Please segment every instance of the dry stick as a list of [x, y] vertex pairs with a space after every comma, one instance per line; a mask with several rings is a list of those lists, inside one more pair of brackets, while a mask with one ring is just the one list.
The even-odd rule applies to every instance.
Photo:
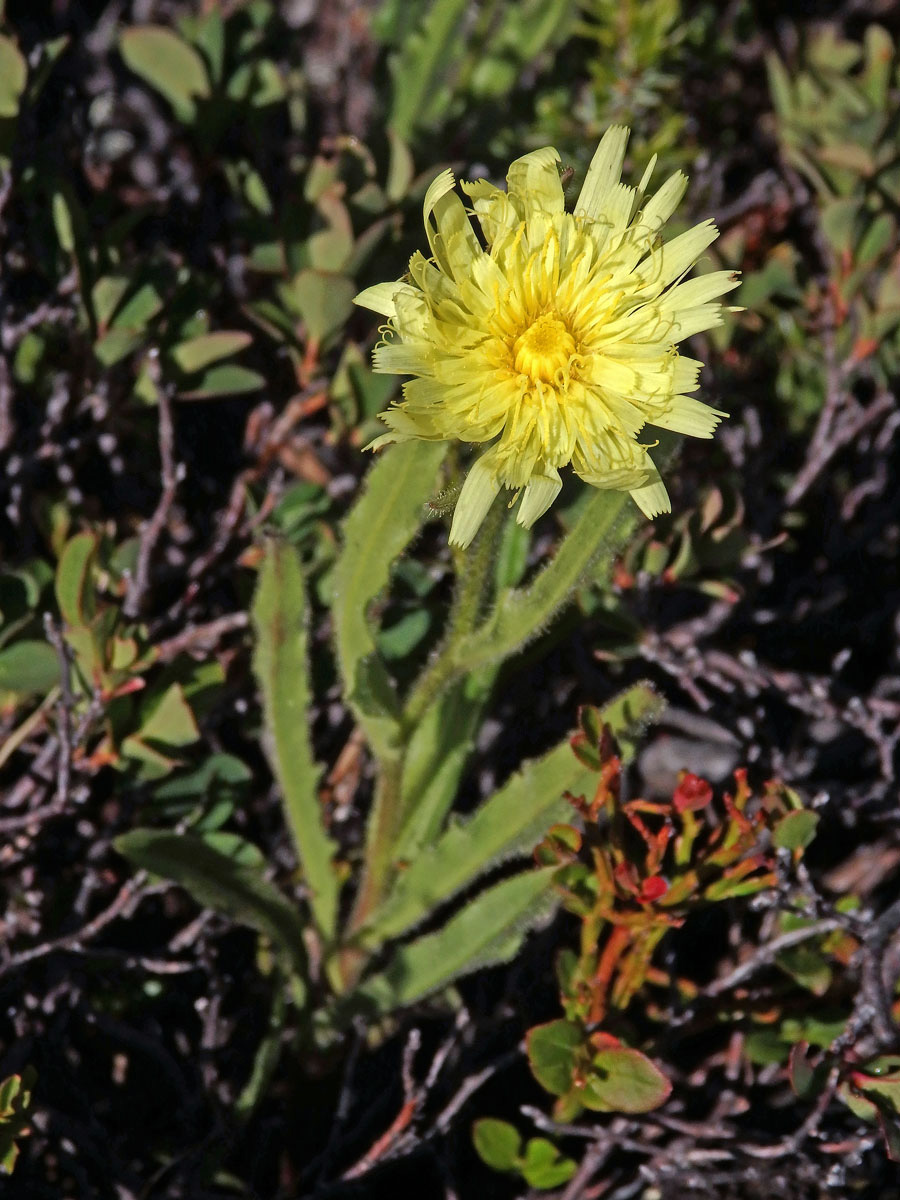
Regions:
[[421, 1044], [421, 1032], [415, 1028], [410, 1033], [403, 1054], [401, 1074], [404, 1096], [404, 1100], [399, 1112], [389, 1127], [360, 1159], [342, 1174], [341, 1181], [348, 1181], [361, 1177], [386, 1158], [390, 1156], [402, 1134], [406, 1132], [416, 1115], [424, 1099], [422, 1090], [417, 1087], [412, 1072], [413, 1059]]
[[717, 996], [744, 982], [760, 969], [771, 964], [779, 953], [814, 937], [843, 928], [839, 919], [827, 918], [803, 928], [790, 931], [774, 939], [758, 949], [751, 958], [738, 966], [726, 976], [714, 982], [705, 989], [704, 998]]
[[477, 1073], [466, 1078], [454, 1095], [437, 1117], [432, 1128], [427, 1135], [440, 1134], [447, 1132], [454, 1117], [469, 1099], [485, 1082], [507, 1066], [519, 1061], [521, 1052], [518, 1048], [501, 1056]]
[[0, 965], [0, 978], [32, 961], [59, 950], [71, 950], [80, 949], [84, 943], [93, 939], [109, 924], [118, 917], [130, 915], [133, 906], [141, 899], [147, 872], [140, 871], [134, 876], [125, 882], [110, 905], [81, 928], [73, 933], [46, 942], [11, 956]]
[[579, 1200], [595, 1172], [601, 1167], [608, 1156], [611, 1148], [609, 1142], [604, 1140], [595, 1144], [588, 1148], [582, 1161], [562, 1195], [561, 1200]]
[[900, 928], [900, 900], [896, 900], [871, 925], [866, 932], [862, 949], [861, 994], [871, 1013], [871, 1028], [880, 1048], [884, 1049], [897, 1044], [898, 1030], [892, 1014], [891, 998], [895, 979], [885, 980], [883, 956], [888, 944]]
[[217, 645], [221, 638], [231, 632], [247, 627], [250, 618], [244, 610], [223, 615], [207, 623], [189, 628], [157, 645], [157, 661], [168, 662], [175, 658], [178, 654], [198, 646], [205, 648]]
[[770, 1160], [795, 1154], [801, 1147], [804, 1141], [816, 1132], [823, 1116], [837, 1089], [840, 1077], [840, 1068], [836, 1063], [831, 1069], [814, 1107], [799, 1128], [791, 1135], [780, 1142], [770, 1146], [756, 1146], [744, 1143], [741, 1147], [742, 1153], [752, 1158]]
[[179, 481], [184, 476], [175, 461], [174, 448], [174, 426], [171, 395], [165, 386], [160, 383], [158, 362], [153, 364], [153, 373], [159, 412], [159, 431], [158, 440], [161, 464], [162, 491], [156, 508], [141, 532], [135, 571], [129, 582], [126, 596], [123, 605], [123, 612], [129, 618], [133, 619], [138, 616], [148, 589], [152, 557], [157, 543], [166, 525]]

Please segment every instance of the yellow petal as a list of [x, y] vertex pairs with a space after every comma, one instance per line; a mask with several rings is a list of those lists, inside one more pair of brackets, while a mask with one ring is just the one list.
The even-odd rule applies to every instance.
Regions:
[[647, 518], [652, 518], [671, 511], [671, 503], [665, 486], [657, 469], [650, 458], [646, 454], [646, 465], [648, 469], [648, 478], [646, 483], [639, 487], [630, 490], [631, 497]]
[[619, 181], [630, 131], [625, 127], [613, 126], [606, 131], [589, 167], [575, 210], [576, 215], [582, 215], [596, 220], [600, 218], [609, 194]]
[[553, 215], [564, 212], [564, 196], [557, 165], [560, 161], [558, 152], [553, 147], [546, 147], [527, 154], [512, 163], [507, 174], [508, 194], [513, 205], [523, 219], [537, 211]]
[[476, 535], [500, 488], [495, 472], [496, 460], [496, 450], [492, 449], [480, 457], [472, 466], [463, 485], [453, 516], [449, 538], [450, 543], [463, 548], [467, 547]]
[[671, 401], [671, 406], [664, 414], [651, 416], [649, 423], [656, 427], [667, 429], [674, 432], [700, 438], [710, 438], [721, 420], [729, 414], [712, 408], [692, 397], [677, 394]]
[[726, 270], [710, 272], [685, 281], [669, 289], [660, 300], [660, 307], [668, 312], [676, 312], [682, 309], [692, 308], [705, 303], [730, 291], [739, 286], [741, 280], [735, 272]]
[[516, 522], [526, 529], [531, 527], [551, 506], [561, 489], [562, 484], [558, 471], [551, 468], [543, 474], [533, 476], [525, 488], [523, 496], [516, 515]]
[[455, 193], [445, 188], [447, 175], [452, 188], [453, 174], [448, 170], [438, 177], [427, 191], [425, 201], [425, 219], [426, 231], [434, 257], [440, 269], [453, 278], [465, 276], [467, 266], [472, 257], [481, 253], [481, 248], [470, 223], [463, 203]]
[[675, 211], [686, 190], [688, 181], [687, 177], [683, 172], [678, 171], [666, 181], [645, 206], [640, 218], [641, 222], [655, 232], [659, 230]]
[[399, 289], [403, 286], [401, 282], [396, 281], [373, 285], [357, 294], [353, 299], [354, 303], [388, 317], [393, 316], [395, 311], [393, 299]]

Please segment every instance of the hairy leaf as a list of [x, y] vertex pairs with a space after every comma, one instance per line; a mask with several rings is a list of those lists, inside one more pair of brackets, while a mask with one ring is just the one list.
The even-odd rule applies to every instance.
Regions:
[[209, 845], [204, 837], [193, 834], [143, 828], [137, 828], [115, 839], [115, 848], [137, 866], [170, 880], [185, 888], [199, 904], [225, 914], [267, 936], [284, 951], [294, 970], [305, 977], [306, 959], [303, 940], [304, 924], [298, 911], [260, 871]]
[[394, 755], [399, 734], [396, 718], [396, 697], [386, 669], [376, 650], [375, 635], [367, 613], [370, 603], [387, 587], [391, 565], [417, 532], [423, 520], [425, 503], [434, 491], [445, 448], [441, 443], [412, 442], [390, 446], [370, 470], [363, 493], [351, 511], [345, 524], [342, 550], [334, 570], [333, 605], [336, 649], [346, 693], [369, 743], [378, 756]]
[[308, 608], [300, 563], [296, 551], [285, 542], [270, 541], [260, 568], [258, 584], [252, 607], [252, 616], [256, 639], [254, 669], [261, 688], [266, 727], [266, 749], [282, 793], [286, 818], [304, 875], [310, 889], [310, 906], [321, 930], [328, 938], [334, 934], [339, 883], [332, 865], [336, 847], [325, 830], [318, 795], [319, 771], [310, 741], [308, 712], [312, 699], [309, 679], [307, 626]]
[[551, 887], [554, 868], [522, 872], [489, 888], [473, 899], [437, 932], [422, 937], [396, 951], [384, 971], [364, 983], [359, 994], [362, 1002], [382, 1014], [410, 1005], [447, 986], [455, 980], [484, 967], [510, 961], [518, 951], [526, 932], [551, 912], [555, 902]]
[[[567, 739], [541, 758], [527, 762], [466, 823], [452, 826], [434, 843], [420, 852], [422, 842], [414, 842], [408, 832], [402, 833], [396, 848], [399, 859], [408, 853], [412, 862], [398, 877], [393, 890], [369, 923], [368, 931], [380, 941], [399, 934], [417, 924], [436, 906], [473, 881], [490, 867], [523, 852], [528, 853], [550, 825], [565, 818], [571, 812], [562, 794], [593, 791], [596, 774], [578, 760]], [[599, 714], [622, 742], [625, 754], [631, 750], [636, 733], [659, 711], [661, 703], [652, 687], [640, 683], [614, 699]], [[433, 755], [439, 780], [438, 754]], [[446, 751], [452, 756], [452, 745]]]

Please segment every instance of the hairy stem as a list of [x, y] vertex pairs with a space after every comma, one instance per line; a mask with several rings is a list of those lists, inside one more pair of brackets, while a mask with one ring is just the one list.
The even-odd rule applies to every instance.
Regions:
[[470, 550], [454, 550], [455, 564], [458, 584], [448, 621], [448, 631], [438, 655], [420, 676], [410, 693], [404, 709], [404, 726], [408, 733], [415, 727], [439, 693], [453, 677], [459, 674], [458, 651], [460, 641], [475, 631], [483, 612], [490, 573], [496, 559], [498, 542], [507, 511], [501, 503], [495, 502]]

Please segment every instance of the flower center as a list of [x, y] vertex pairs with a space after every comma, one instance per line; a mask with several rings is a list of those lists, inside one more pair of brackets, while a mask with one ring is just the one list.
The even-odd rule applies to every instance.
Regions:
[[562, 320], [557, 316], [548, 313], [539, 317], [518, 337], [513, 346], [514, 364], [517, 372], [528, 375], [534, 381], [553, 382], [557, 372], [566, 365], [576, 350], [575, 341]]

